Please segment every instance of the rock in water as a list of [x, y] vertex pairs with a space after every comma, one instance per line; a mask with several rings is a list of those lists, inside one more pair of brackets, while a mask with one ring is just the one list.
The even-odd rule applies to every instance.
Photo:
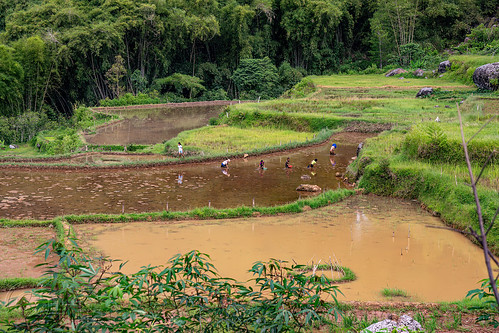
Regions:
[[320, 187], [316, 185], [306, 184], [301, 184], [295, 189], [298, 191], [316, 192], [320, 192], [321, 190], [321, 188]]
[[438, 69], [438, 73], [444, 73], [448, 70], [446, 69], [450, 69], [451, 65], [450, 61], [448, 60], [447, 60], [440, 63]]
[[497, 90], [499, 87], [499, 62], [491, 63], [483, 65], [477, 68], [473, 74], [473, 81], [478, 88], [486, 90]]
[[430, 95], [433, 94], [433, 88], [429, 87], [424, 87], [420, 89], [416, 96], [417, 97], [425, 97]]
[[397, 322], [396, 320], [386, 319], [380, 322], [373, 324], [362, 331], [362, 333], [366, 333], [368, 332], [372, 333], [381, 332], [391, 332], [395, 330], [398, 332], [422, 332], [422, 326], [414, 319], [407, 315], [401, 315]]
[[403, 73], [406, 73], [407, 71], [401, 68], [396, 68], [398, 69], [395, 69], [391, 71], [386, 74], [385, 73], [385, 77], [388, 77], [396, 75]]

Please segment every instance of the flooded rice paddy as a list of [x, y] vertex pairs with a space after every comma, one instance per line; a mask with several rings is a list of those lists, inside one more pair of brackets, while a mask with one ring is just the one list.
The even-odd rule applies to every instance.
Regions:
[[255, 261], [274, 258], [306, 264], [335, 261], [353, 270], [357, 274], [358, 280], [339, 285], [345, 296], [339, 296], [339, 300], [383, 300], [381, 293], [382, 288], [395, 288], [405, 290], [413, 301], [452, 301], [464, 298], [468, 290], [476, 288], [479, 280], [486, 276], [480, 249], [460, 234], [439, 228], [441, 221], [424, 211], [414, 202], [370, 196], [355, 196], [335, 205], [295, 215], [228, 220], [140, 223], [96, 225], [77, 225], [76, 229], [80, 237], [91, 240], [90, 245], [112, 258], [130, 261], [124, 266], [127, 273], [136, 272], [143, 264], [162, 265], [174, 255], [196, 249], [209, 254], [222, 276], [231, 277], [244, 281], [251, 277], [247, 271]]
[[[220, 162], [176, 165], [148, 168], [136, 168], [113, 170], [24, 170], [0, 169], [0, 218], [25, 219], [47, 219], [55, 216], [71, 214], [138, 212], [173, 210], [184, 211], [198, 207], [209, 206], [216, 208], [223, 208], [254, 205], [269, 206], [291, 202], [306, 194], [296, 191], [296, 187], [301, 184], [316, 184], [324, 190], [345, 187], [339, 178], [335, 176], [336, 172], [344, 173], [349, 162], [356, 152], [356, 144], [338, 142], [337, 156], [329, 156], [329, 144], [266, 156], [234, 159], [227, 170], [220, 168]], [[287, 171], [284, 167], [286, 157], [290, 157], [293, 168]], [[313, 171], [306, 167], [315, 157], [319, 160]], [[263, 158], [265, 162], [266, 170], [258, 169], [258, 163]]]
[[172, 160], [173, 158], [164, 155], [152, 154], [130, 154], [124, 153], [120, 154], [114, 153], [88, 153], [79, 155], [66, 159], [62, 161], [55, 161], [58, 162], [62, 162], [71, 164], [82, 165], [95, 165], [97, 166], [110, 165], [131, 162], [158, 161]]
[[119, 111], [113, 111], [113, 113], [119, 114], [126, 119], [119, 122], [106, 125], [98, 128], [95, 134], [88, 134], [84, 137], [88, 143], [102, 145], [154, 144], [168, 140], [176, 136], [181, 132], [187, 130], [201, 127], [207, 125], [210, 118], [215, 117], [226, 107], [223, 105], [207, 105], [205, 106], [195, 106], [167, 107], [152, 109], [131, 109]]

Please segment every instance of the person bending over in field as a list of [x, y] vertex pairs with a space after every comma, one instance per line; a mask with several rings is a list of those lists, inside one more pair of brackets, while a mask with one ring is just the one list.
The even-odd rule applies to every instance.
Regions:
[[335, 143], [333, 143], [330, 149], [330, 155], [336, 155], [335, 151], [337, 146]]
[[306, 167], [309, 168], [314, 168], [314, 167], [317, 162], [317, 158], [311, 161], [311, 163]]

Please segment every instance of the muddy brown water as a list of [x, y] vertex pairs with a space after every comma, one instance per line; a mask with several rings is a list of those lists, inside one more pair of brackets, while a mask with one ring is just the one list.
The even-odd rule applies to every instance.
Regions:
[[85, 135], [85, 138], [88, 143], [102, 145], [154, 144], [168, 140], [176, 136], [181, 132], [187, 130], [201, 127], [207, 125], [210, 118], [217, 116], [226, 106], [222, 105], [209, 105], [205, 106], [187, 106], [171, 108], [172, 107], [149, 109], [133, 109], [118, 111], [107, 111], [120, 115], [126, 119], [98, 128], [95, 134]]
[[[448, 230], [428, 227], [442, 226], [442, 222], [424, 211], [415, 202], [368, 196], [357, 196], [331, 206], [300, 214], [247, 219], [150, 223], [145, 222], [113, 225], [77, 225], [77, 231], [80, 236], [90, 240], [90, 245], [112, 258], [126, 260], [125, 273], [137, 272], [142, 265], [163, 265], [174, 255], [196, 249], [209, 254], [222, 276], [235, 278], [242, 282], [250, 277], [248, 270], [255, 261], [274, 258], [308, 264], [332, 260], [350, 268], [357, 274], [358, 280], [338, 286], [345, 296], [339, 296], [339, 300], [387, 300], [380, 295], [383, 288], [397, 288], [408, 292], [411, 301], [454, 301], [464, 298], [468, 290], [476, 288], [478, 281], [486, 276], [481, 250], [461, 235]], [[323, 272], [327, 277], [330, 272]]]
[[[356, 152], [356, 145], [339, 142], [336, 157], [329, 156], [329, 143], [299, 150], [245, 159], [240, 158], [232, 160], [228, 170], [222, 169], [219, 162], [178, 165], [141, 169], [63, 171], [51, 170], [24, 170], [0, 169], [0, 218], [24, 219], [28, 218], [45, 219], [67, 214], [106, 213], [161, 211], [165, 209], [183, 211], [198, 207], [209, 206], [216, 208], [224, 208], [251, 205], [269, 206], [290, 202], [308, 194], [296, 191], [296, 187], [301, 184], [316, 184], [324, 190], [341, 188], [346, 186], [335, 176], [336, 172], [344, 173], [349, 162]], [[294, 167], [289, 171], [284, 168], [286, 157], [290, 157], [291, 163]], [[306, 167], [315, 157], [319, 160], [313, 171]], [[260, 159], [264, 159], [267, 170], [257, 169]]]

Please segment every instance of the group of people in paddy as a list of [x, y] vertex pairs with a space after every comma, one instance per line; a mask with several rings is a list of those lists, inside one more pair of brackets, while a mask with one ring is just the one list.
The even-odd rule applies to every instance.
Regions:
[[[221, 168], [226, 169], [229, 167], [230, 159], [225, 159], [221, 164]], [[307, 168], [313, 169], [319, 159], [316, 158], [309, 163], [311, 164], [308, 164]], [[290, 163], [290, 159], [288, 156], [287, 158], [284, 165], [285, 169], [290, 169], [293, 167]], [[336, 155], [335, 151], [337, 146], [334, 142], [330, 148], [330, 155]], [[264, 170], [266, 170], [265, 163], [263, 159], [259, 162], [259, 169]]]
[[[178, 157], [185, 157], [184, 153], [183, 148], [180, 142], [178, 142]], [[221, 168], [226, 169], [228, 169], [230, 161], [230, 159], [225, 159], [221, 164]], [[337, 145], [333, 142], [330, 148], [330, 155], [336, 155], [336, 151]], [[313, 169], [319, 159], [316, 158], [309, 163], [311, 164], [308, 164], [307, 168]], [[290, 163], [290, 159], [291, 158], [287, 157], [284, 167], [286, 168], [284, 169], [290, 169], [293, 167]], [[265, 164], [263, 159], [262, 159], [259, 164], [259, 169], [264, 170], [266, 170]]]

